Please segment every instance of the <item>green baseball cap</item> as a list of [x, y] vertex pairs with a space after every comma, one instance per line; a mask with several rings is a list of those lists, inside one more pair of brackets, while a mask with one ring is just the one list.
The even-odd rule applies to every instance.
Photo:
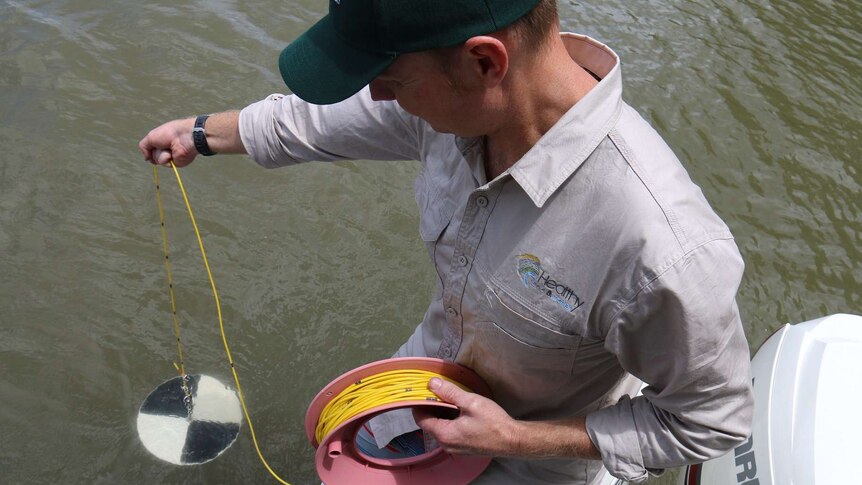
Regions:
[[540, 0], [329, 0], [329, 14], [284, 49], [279, 57], [279, 68], [284, 81], [294, 94], [306, 101], [316, 104], [331, 104], [344, 100], [359, 91], [387, 68], [399, 54], [458, 45], [471, 37], [498, 31], [530, 12]]

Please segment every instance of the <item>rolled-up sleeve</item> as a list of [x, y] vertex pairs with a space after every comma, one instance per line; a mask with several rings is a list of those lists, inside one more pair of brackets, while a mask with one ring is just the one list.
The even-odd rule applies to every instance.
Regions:
[[749, 352], [735, 299], [744, 264], [732, 238], [712, 240], [667, 263], [667, 269], [655, 273], [606, 325], [605, 347], [616, 355], [624, 369], [647, 383], [642, 395], [634, 398], [625, 397], [614, 405], [591, 413], [586, 418], [587, 432], [601, 452], [603, 463], [613, 476], [635, 482], [645, 480], [650, 473], [720, 456], [748, 437], [750, 432], [753, 406]]
[[239, 123], [240, 137], [247, 152], [259, 165], [272, 168], [311, 161], [362, 160], [418, 160], [422, 133], [421, 120], [406, 113], [393, 101], [372, 101], [367, 87], [349, 99], [333, 105], [316, 105], [308, 103], [292, 95], [274, 94], [245, 108], [240, 112]]

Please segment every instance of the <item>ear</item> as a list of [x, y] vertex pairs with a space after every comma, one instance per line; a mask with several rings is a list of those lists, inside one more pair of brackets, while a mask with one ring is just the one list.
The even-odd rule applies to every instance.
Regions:
[[509, 66], [509, 53], [505, 44], [498, 38], [488, 35], [471, 37], [464, 43], [463, 50], [467, 55], [470, 70], [474, 76], [478, 76], [482, 84], [487, 88], [494, 87], [500, 84], [507, 74]]

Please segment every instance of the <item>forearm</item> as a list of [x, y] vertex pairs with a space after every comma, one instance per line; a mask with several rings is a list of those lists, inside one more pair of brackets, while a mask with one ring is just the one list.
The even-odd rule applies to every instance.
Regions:
[[[225, 154], [246, 154], [246, 150], [240, 137], [239, 128], [239, 111], [228, 111], [211, 115], [207, 120], [205, 125], [207, 141], [211, 150], [216, 153]], [[194, 122], [192, 118], [192, 127]]]
[[601, 460], [601, 454], [589, 437], [586, 430], [584, 417], [579, 417], [567, 420], [547, 421], [514, 421], [513, 426], [511, 449], [511, 455], [524, 458], [543, 458], [566, 457]]

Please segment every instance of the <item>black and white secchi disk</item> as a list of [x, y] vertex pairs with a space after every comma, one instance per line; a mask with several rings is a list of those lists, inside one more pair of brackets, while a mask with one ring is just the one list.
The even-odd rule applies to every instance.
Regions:
[[202, 375], [189, 375], [186, 384], [191, 398], [189, 404], [183, 386], [182, 377], [178, 376], [163, 383], [151, 392], [140, 407], [137, 422], [139, 436], [146, 449], [158, 458], [177, 465], [197, 465], [213, 460], [233, 444], [239, 434], [242, 418], [240, 403], [235, 391], [211, 377]]

